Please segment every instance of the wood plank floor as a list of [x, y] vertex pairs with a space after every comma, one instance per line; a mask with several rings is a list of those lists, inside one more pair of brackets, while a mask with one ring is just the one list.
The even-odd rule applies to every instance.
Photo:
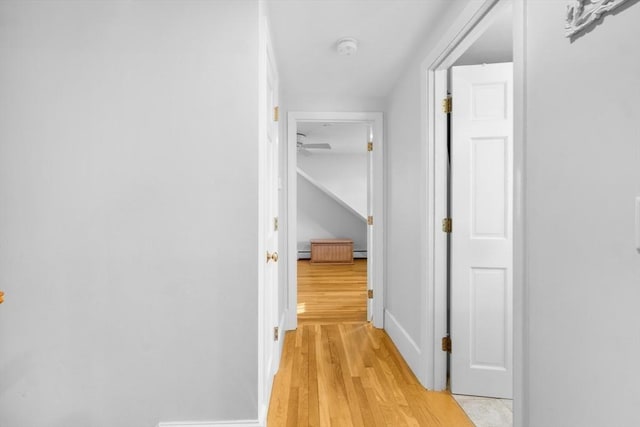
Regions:
[[[274, 381], [267, 422], [269, 427], [290, 426], [334, 426], [339, 427], [362, 426], [394, 426], [473, 427], [471, 422], [449, 393], [428, 392], [420, 384], [386, 333], [371, 326], [366, 320], [366, 262], [358, 262], [352, 266], [317, 266], [302, 262], [299, 266], [299, 304], [298, 329], [285, 334], [284, 349], [279, 370]], [[330, 274], [323, 278], [319, 271]]]
[[472, 423], [449, 393], [427, 391], [419, 383], [385, 332], [374, 328], [368, 322], [334, 324], [305, 324], [286, 334], [280, 369], [275, 378], [268, 416], [268, 426], [335, 426], [339, 427], [360, 426], [395, 426], [474, 427]]
[[367, 259], [355, 259], [353, 265], [327, 264], [312, 264], [307, 260], [298, 260], [298, 324], [315, 323], [328, 323], [366, 321], [367, 297]]

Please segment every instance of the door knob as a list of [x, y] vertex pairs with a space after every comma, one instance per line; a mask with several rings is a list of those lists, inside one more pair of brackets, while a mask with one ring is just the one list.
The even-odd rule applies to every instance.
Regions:
[[0, 304], [4, 302], [4, 292], [0, 291]]
[[271, 253], [267, 251], [266, 257], [267, 261], [267, 263], [270, 261], [278, 262], [278, 253], [276, 252]]

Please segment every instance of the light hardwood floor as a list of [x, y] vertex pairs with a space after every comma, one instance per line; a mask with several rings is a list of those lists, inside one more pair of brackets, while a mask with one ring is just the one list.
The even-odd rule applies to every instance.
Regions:
[[[361, 318], [366, 312], [366, 263], [361, 262], [353, 266], [365, 279], [354, 280], [354, 272], [339, 273], [332, 268], [345, 266], [323, 266], [325, 274], [331, 269], [333, 279], [318, 279], [320, 291], [311, 285], [307, 291], [311, 302], [328, 293], [338, 303], [338, 312], [334, 312], [326, 301], [306, 312], [308, 316], [300, 321], [296, 331], [287, 332], [279, 371], [275, 377], [268, 416], [268, 426], [334, 426], [338, 427], [361, 426], [395, 426], [473, 427], [472, 423], [449, 393], [429, 392], [421, 386], [384, 330], [375, 329]], [[306, 271], [304, 275], [315, 278], [317, 271]], [[346, 295], [340, 298], [340, 283]], [[348, 308], [347, 300], [353, 301], [355, 306]], [[309, 270], [316, 270], [315, 266], [306, 264]], [[309, 302], [303, 296], [298, 302]], [[347, 281], [340, 282], [342, 274]]]
[[298, 260], [298, 324], [317, 323], [331, 323], [361, 321], [366, 321], [367, 287], [367, 259], [356, 259], [352, 265], [334, 264], [312, 264], [307, 260]]

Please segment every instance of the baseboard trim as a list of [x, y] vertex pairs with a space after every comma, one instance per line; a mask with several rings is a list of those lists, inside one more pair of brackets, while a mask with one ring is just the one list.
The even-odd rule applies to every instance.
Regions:
[[194, 421], [186, 422], [160, 422], [157, 427], [264, 427], [258, 420], [231, 420], [229, 421], [216, 421], [198, 422]]
[[275, 370], [276, 374], [278, 372], [280, 363], [282, 355], [285, 335], [287, 330], [286, 324], [287, 316], [287, 311], [283, 310], [279, 323], [279, 331], [280, 331], [279, 335], [278, 346], [279, 346], [278, 351], [278, 358], [277, 365]]
[[[368, 259], [367, 251], [365, 250], [359, 251], [361, 250], [354, 250], [353, 254], [353, 258], [356, 259]], [[310, 251], [298, 251], [297, 260], [310, 260], [311, 256]]]
[[296, 330], [297, 328], [297, 310], [296, 312], [297, 307], [294, 305], [293, 309], [285, 309], [284, 314], [284, 331], [289, 331]]
[[385, 310], [385, 330], [392, 340], [411, 369], [418, 378], [422, 378], [424, 362], [422, 359], [422, 353], [419, 347], [416, 343], [393, 315], [387, 310]]

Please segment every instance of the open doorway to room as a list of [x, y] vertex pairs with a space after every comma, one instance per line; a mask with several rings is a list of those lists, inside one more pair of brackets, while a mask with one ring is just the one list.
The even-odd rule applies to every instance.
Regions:
[[296, 131], [297, 213], [297, 312], [298, 324], [310, 323], [362, 322], [370, 320], [367, 307], [367, 275], [369, 188], [370, 158], [366, 143], [371, 140], [371, 126], [367, 123], [299, 122]]
[[499, 0], [461, 41], [433, 70], [435, 92], [443, 97], [443, 111], [436, 111], [434, 140], [436, 176], [435, 193], [435, 212], [442, 213], [444, 234], [435, 239], [436, 266], [441, 268], [434, 285], [447, 296], [437, 302], [446, 308], [443, 347], [449, 351], [444, 365], [440, 365], [449, 389], [476, 425], [512, 426], [513, 422], [513, 356], [514, 162], [514, 134], [513, 7], [510, 0]]
[[288, 127], [287, 183], [288, 215], [287, 226], [288, 264], [288, 329], [295, 329], [298, 323], [321, 323], [371, 321], [373, 325], [380, 328], [383, 324], [382, 280], [382, 115], [378, 113], [290, 113]]

